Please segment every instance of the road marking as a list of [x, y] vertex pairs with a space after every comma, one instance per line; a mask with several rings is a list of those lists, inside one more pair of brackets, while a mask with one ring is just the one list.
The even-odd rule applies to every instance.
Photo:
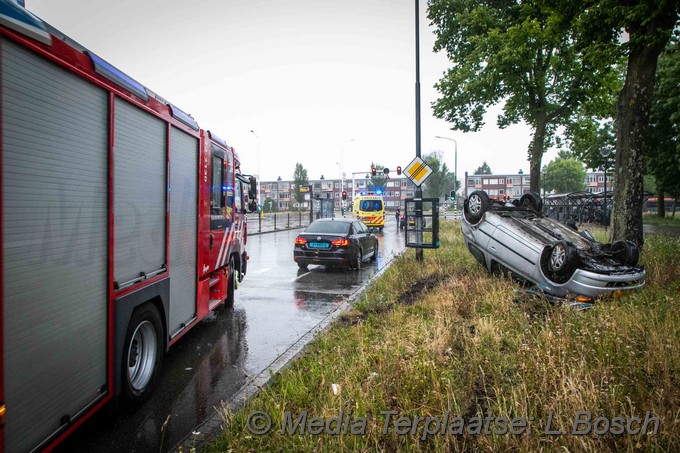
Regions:
[[302, 277], [303, 277], [311, 273], [313, 271], [309, 271], [305, 273], [298, 276], [292, 280], [291, 281], [291, 282], [295, 282]]
[[257, 270], [256, 270], [251, 273], [254, 274], [259, 274], [267, 272], [273, 269], [271, 268], [262, 268]]

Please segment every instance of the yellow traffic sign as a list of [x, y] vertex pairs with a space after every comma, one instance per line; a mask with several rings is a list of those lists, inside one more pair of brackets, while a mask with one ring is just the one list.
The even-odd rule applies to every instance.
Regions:
[[403, 172], [416, 186], [421, 186], [424, 181], [432, 174], [433, 170], [420, 158], [416, 157], [406, 168]]

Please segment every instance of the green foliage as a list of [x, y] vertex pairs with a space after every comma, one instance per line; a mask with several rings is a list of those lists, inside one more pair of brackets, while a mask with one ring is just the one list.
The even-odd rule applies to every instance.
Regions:
[[426, 197], [435, 198], [440, 198], [454, 189], [453, 173], [450, 173], [446, 163], [441, 163], [442, 157], [440, 152], [433, 152], [423, 157], [423, 159], [433, 171], [431, 175], [427, 179], [424, 185], [423, 190]]
[[262, 208], [263, 212], [267, 213], [270, 212], [276, 212], [278, 211], [278, 207], [276, 201], [274, 201], [271, 197], [267, 197], [264, 201]]
[[479, 175], [492, 174], [492, 172], [489, 166], [485, 160], [482, 165], [475, 170], [473, 174], [475, 175]]
[[578, 160], [572, 157], [565, 158], [559, 157], [546, 166], [544, 185], [546, 192], [566, 193], [583, 190], [586, 173], [582, 163]]
[[553, 139], [558, 126], [568, 124], [582, 103], [587, 100], [590, 109], [596, 110], [606, 106], [611, 110], [612, 86], [608, 81], [618, 79], [617, 70], [611, 66], [611, 59], [586, 58], [577, 44], [579, 4], [541, 0], [533, 2], [520, 2], [505, 0], [493, 2], [479, 2], [475, 0], [430, 0], [428, 16], [434, 24], [436, 37], [435, 50], [444, 50], [452, 65], [436, 86], [442, 97], [433, 103], [434, 115], [450, 122], [453, 129], [465, 131], [478, 131], [483, 124], [483, 116], [489, 106], [504, 102], [504, 109], [497, 121], [501, 128], [522, 121], [534, 127], [534, 141], [528, 146], [531, 163], [532, 185], [538, 182], [541, 157]]
[[309, 184], [308, 174], [307, 170], [303, 167], [301, 163], [296, 163], [293, 177], [295, 185], [295, 188], [293, 192], [293, 195], [297, 203], [304, 203], [304, 193], [300, 193], [300, 187]]
[[[567, 133], [571, 142], [571, 148], [575, 156], [580, 160], [585, 163], [588, 168], [598, 168], [604, 164], [604, 159], [601, 155], [601, 150], [607, 147], [614, 149], [616, 140], [613, 120], [602, 121], [598, 121], [588, 117], [581, 117], [570, 124], [568, 128]], [[609, 158], [613, 158], [613, 153]]]

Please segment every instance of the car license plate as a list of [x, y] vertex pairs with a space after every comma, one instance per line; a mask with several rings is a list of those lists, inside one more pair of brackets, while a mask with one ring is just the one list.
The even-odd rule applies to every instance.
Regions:
[[309, 244], [310, 249], [311, 248], [330, 248], [330, 244], [329, 243], [311, 242]]

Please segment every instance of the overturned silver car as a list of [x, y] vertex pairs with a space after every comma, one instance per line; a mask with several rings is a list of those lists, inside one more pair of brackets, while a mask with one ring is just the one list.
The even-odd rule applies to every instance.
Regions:
[[592, 299], [636, 289], [645, 285], [645, 269], [638, 265], [639, 253], [638, 247], [630, 241], [617, 241], [612, 244], [603, 244], [596, 241], [587, 231], [580, 234], [568, 226], [548, 217], [541, 212], [542, 204], [540, 197], [534, 193], [527, 193], [514, 203], [492, 202], [485, 191], [475, 191], [465, 200], [462, 231], [465, 242], [472, 255], [491, 272], [509, 272], [512, 276], [534, 284], [541, 290], [550, 295], [562, 298], [587, 297]]

